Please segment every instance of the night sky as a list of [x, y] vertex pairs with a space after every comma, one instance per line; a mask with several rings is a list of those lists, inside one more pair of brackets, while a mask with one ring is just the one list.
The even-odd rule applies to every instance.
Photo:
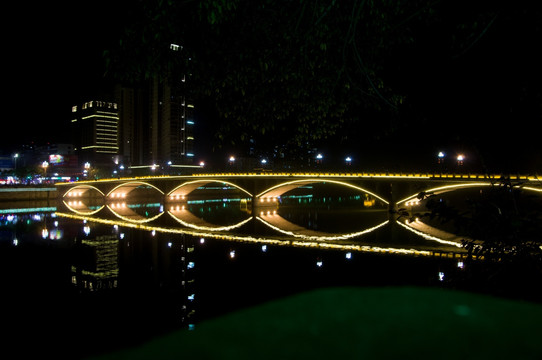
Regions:
[[[539, 127], [542, 122], [542, 27], [541, 12], [530, 5], [504, 8], [482, 37], [463, 53], [454, 53], [447, 42], [430, 34], [421, 34], [416, 44], [417, 49], [405, 49], [398, 53], [401, 60], [387, 65], [387, 78], [392, 86], [407, 94], [409, 103], [403, 111], [406, 122], [401, 125], [397, 133], [370, 140], [368, 147], [379, 146], [379, 152], [394, 160], [387, 162], [392, 168], [406, 156], [418, 158], [425, 163], [440, 149], [451, 152], [464, 151], [479, 164], [489, 170], [502, 168], [513, 171], [534, 172], [542, 167], [542, 150]], [[7, 64], [4, 68], [9, 82], [8, 98], [3, 97], [5, 108], [17, 110], [5, 116], [4, 125], [9, 124], [14, 128], [9, 132], [3, 130], [0, 150], [6, 152], [23, 143], [51, 141], [68, 141], [62, 133], [70, 118], [70, 107], [82, 96], [96, 93], [100, 87], [104, 71], [102, 51], [118, 41], [123, 14], [109, 2], [103, 0], [66, 3], [50, 3], [37, 2], [10, 4], [7, 11], [15, 21], [2, 23]]]

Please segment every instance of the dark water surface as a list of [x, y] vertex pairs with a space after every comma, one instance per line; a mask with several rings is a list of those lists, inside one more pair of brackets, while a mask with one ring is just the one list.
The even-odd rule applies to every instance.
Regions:
[[[305, 190], [280, 199], [280, 205], [253, 209], [240, 198], [231, 195], [216, 198], [196, 197], [177, 203], [159, 199], [109, 203], [91, 202], [86, 205], [75, 201], [55, 204], [55, 212], [50, 209], [5, 210], [0, 217], [0, 273], [2, 288], [2, 323], [8, 334], [3, 339], [5, 354], [15, 350], [16, 358], [35, 355], [69, 359], [77, 359], [143, 343], [155, 337], [180, 328], [195, 329], [199, 322], [274, 299], [320, 287], [414, 285], [444, 287], [455, 277], [460, 277], [465, 265], [460, 255], [461, 249], [455, 246], [424, 238], [405, 229], [391, 218], [386, 207], [365, 196], [346, 194], [324, 197], [313, 196]], [[443, 253], [456, 253], [456, 257], [442, 257]]]

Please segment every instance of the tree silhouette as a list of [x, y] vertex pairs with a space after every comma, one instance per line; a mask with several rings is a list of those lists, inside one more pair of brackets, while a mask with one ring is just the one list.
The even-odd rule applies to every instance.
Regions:
[[[439, 54], [447, 59], [460, 58], [480, 43], [499, 15], [500, 4], [486, 3], [474, 6], [469, 2], [457, 1], [452, 5], [442, 1], [420, 0], [366, 0], [328, 1], [222, 0], [182, 1], [139, 1], [118, 48], [106, 52], [110, 73], [122, 80], [134, 82], [154, 76], [163, 76], [173, 69], [192, 74], [192, 94], [195, 100], [215, 109], [218, 118], [216, 144], [255, 144], [266, 152], [279, 147], [287, 152], [299, 153], [337, 134], [356, 142], [361, 134], [389, 134], [410, 124], [401, 119], [400, 114], [409, 109], [408, 92], [397, 85], [396, 76], [409, 69], [405, 64]], [[189, 62], [184, 62], [169, 55], [169, 43], [181, 44]]]

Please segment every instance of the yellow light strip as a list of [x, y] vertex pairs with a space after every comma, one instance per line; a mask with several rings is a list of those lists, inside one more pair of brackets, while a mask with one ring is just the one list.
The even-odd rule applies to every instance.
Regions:
[[434, 256], [433, 252], [423, 250], [396, 248], [385, 248], [363, 245], [330, 243], [314, 241], [298, 241], [284, 240], [238, 235], [234, 235], [212, 232], [202, 232], [183, 229], [175, 229], [151, 226], [144, 224], [126, 221], [122, 222], [118, 220], [110, 220], [56, 212], [57, 216], [76, 219], [85, 220], [111, 225], [115, 225], [138, 229], [146, 231], [157, 231], [165, 233], [180, 234], [184, 234], [198, 237], [211, 238], [222, 240], [255, 243], [283, 246], [293, 246], [297, 247], [352, 251], [405, 255], [424, 256]]
[[377, 198], [386, 204], [389, 204], [389, 202], [383, 198], [368, 190], [342, 181], [332, 180], [328, 179], [324, 180], [316, 178], [317, 179], [309, 179], [289, 181], [272, 187], [268, 189], [257, 195], [257, 198], [259, 198], [273, 190], [278, 189], [284, 186], [298, 184], [302, 185], [310, 183], [319, 183], [324, 181], [327, 182], [337, 184], [355, 189], [371, 195]]
[[389, 223], [389, 219], [373, 227], [357, 232], [344, 234], [334, 235], [321, 235], [323, 236], [315, 235], [309, 235], [299, 234], [294, 232], [281, 229], [271, 224], [260, 217], [256, 215], [256, 219], [273, 229], [288, 236], [292, 236], [296, 238], [300, 238], [304, 240], [321, 241], [329, 241], [344, 240], [355, 237], [361, 236], [374, 231], [383, 226], [387, 225]]
[[76, 185], [68, 190], [63, 196], [64, 197], [66, 197], [68, 194], [77, 189], [87, 189], [85, 190], [91, 189], [95, 190], [101, 194], [101, 195], [105, 195], [101, 190], [93, 186], [87, 185]]
[[103, 205], [96, 210], [85, 212], [78, 210], [74, 208], [65, 201], [63, 200], [64, 205], [69, 209], [77, 214], [82, 215], [89, 215], [87, 216], [93, 215], [97, 213], [105, 207], [104, 205]]
[[[236, 224], [231, 225], [227, 226], [214, 227], [200, 226], [193, 224], [191, 224], [178, 218], [173, 215], [171, 211], [167, 211], [171, 217], [182, 225], [190, 228], [202, 231], [227, 231], [232, 230], [238, 228], [242, 226], [251, 220], [251, 218], [250, 217]], [[187, 211], [189, 210], [184, 210]]]
[[[114, 215], [123, 220], [129, 222], [141, 224], [149, 222], [154, 220], [158, 218], [163, 215], [163, 212], [161, 212], [155, 216], [150, 218], [145, 218], [141, 220], [135, 220], [124, 216], [117, 213], [110, 205], [106, 205], [107, 207]], [[137, 216], [138, 214], [134, 212]]]
[[81, 118], [84, 120], [93, 118], [104, 119], [104, 121], [106, 121], [105, 119], [110, 119], [117, 120], [120, 118], [117, 116], [111, 116], [92, 114], [94, 115], [91, 115], [83, 117]]
[[138, 186], [141, 185], [145, 185], [151, 187], [155, 189], [163, 195], [165, 193], [157, 187], [149, 183], [140, 181], [135, 181], [131, 182], [123, 183], [119, 185], [118, 185], [111, 190], [107, 195], [107, 197], [108, 197], [118, 189], [124, 187], [130, 186], [132, 189], [138, 187], [131, 186], [129, 185], [134, 185], [138, 184]]
[[459, 243], [442, 239], [425, 233], [411, 227], [397, 220], [396, 219], [396, 223], [400, 225], [406, 229], [425, 239], [438, 242], [443, 244], [455, 246], [460, 248], [463, 246]]
[[542, 193], [542, 188], [538, 188], [528, 187], [526, 186], [521, 188], [527, 190], [531, 191], [538, 192]]
[[89, 145], [91, 146], [85, 146], [81, 148], [83, 149], [101, 148], [100, 149], [106, 148], [111, 149], [116, 149], [120, 148], [117, 146], [105, 146], [93, 145]]
[[[460, 188], [477, 187], [485, 186], [489, 186], [493, 185], [491, 183], [483, 182], [478, 182], [474, 183], [470, 183], [456, 184], [439, 187], [430, 189], [423, 191], [426, 193], [431, 193], [439, 191], [443, 191], [448, 190]], [[417, 193], [409, 196], [395, 203], [398, 205], [402, 203], [410, 200], [417, 197], [419, 193], [418, 191]]]
[[201, 180], [189, 181], [182, 184], [173, 189], [168, 195], [168, 196], [172, 194], [177, 190], [185, 186], [190, 184], [201, 183], [204, 185], [210, 183], [217, 182], [229, 185], [238, 189], [244, 192], [252, 198], [252, 194], [238, 185], [227, 181], [221, 180], [216, 180], [210, 179], [212, 180]]

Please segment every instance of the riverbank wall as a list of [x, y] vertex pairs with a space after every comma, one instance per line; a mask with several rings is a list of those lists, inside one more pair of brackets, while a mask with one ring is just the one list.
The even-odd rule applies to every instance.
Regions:
[[57, 188], [51, 185], [47, 185], [45, 186], [6, 186], [0, 187], [0, 203], [20, 201], [41, 201], [56, 200], [57, 196]]

